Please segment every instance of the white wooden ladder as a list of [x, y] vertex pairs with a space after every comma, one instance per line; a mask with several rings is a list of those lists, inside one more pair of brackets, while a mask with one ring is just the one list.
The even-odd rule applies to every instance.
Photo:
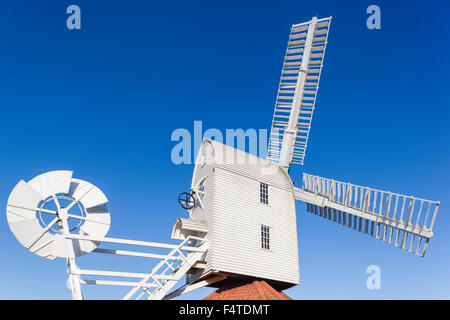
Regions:
[[[142, 298], [146, 295], [148, 300], [161, 300], [167, 295], [174, 286], [198, 260], [202, 260], [202, 257], [208, 248], [208, 244], [205, 240], [199, 247], [200, 251], [186, 253], [186, 255], [182, 253], [182, 248], [189, 238], [187, 238], [169, 253], [166, 258], [162, 259], [147, 276], [142, 279], [137, 286], [132, 289], [124, 298], [124, 300], [128, 300], [141, 289], [143, 291], [135, 298], [138, 300]], [[176, 260], [171, 262], [172, 259], [180, 257]], [[153, 288], [152, 292], [149, 288]], [[150, 283], [151, 287], [148, 286]]]
[[[72, 239], [95, 241], [99, 243], [110, 243], [114, 244], [149, 247], [172, 250], [167, 254], [160, 254], [145, 252], [118, 249], [102, 248], [98, 247], [92, 252], [104, 254], [139, 257], [153, 259], [160, 259], [159, 263], [152, 269], [150, 273], [142, 273], [104, 270], [97, 270], [81, 269], [77, 267], [70, 268], [69, 275], [78, 277], [80, 285], [97, 285], [131, 287], [132, 288], [122, 299], [127, 300], [133, 298], [139, 299], [144, 298], [155, 300], [162, 299], [167, 296], [173, 287], [186, 273], [196, 263], [203, 260], [208, 248], [208, 244], [207, 239], [193, 236], [189, 236], [177, 245], [143, 241], [103, 237], [99, 238], [82, 235], [68, 234], [65, 238]], [[134, 281], [112, 280], [82, 278], [79, 276], [109, 277], [107, 278], [130, 278], [139, 279]]]

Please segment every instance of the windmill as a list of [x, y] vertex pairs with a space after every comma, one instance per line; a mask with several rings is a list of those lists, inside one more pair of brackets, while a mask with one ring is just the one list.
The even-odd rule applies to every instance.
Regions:
[[[295, 200], [305, 201], [307, 211], [366, 234], [420, 256], [424, 256], [429, 242], [439, 206], [438, 202], [355, 185], [303, 173], [301, 188], [295, 187], [289, 174], [290, 164], [303, 165], [331, 21], [331, 17], [320, 19], [313, 17], [310, 21], [292, 25], [282, 71], [269, 140], [268, 158], [264, 159], [210, 139], [204, 139], [197, 156], [190, 191], [180, 194], [178, 200], [190, 217], [175, 220], [171, 236], [179, 244], [168, 244], [106, 237], [110, 224], [107, 198], [99, 188], [88, 182], [74, 177], [72, 171], [53, 171], [42, 174], [26, 182], [22, 180], [12, 189], [7, 206], [7, 218], [11, 230], [21, 244], [34, 253], [48, 259], [65, 258], [73, 299], [83, 299], [81, 285], [117, 286], [129, 288], [123, 299], [169, 299], [204, 286], [217, 286], [230, 280], [263, 279], [278, 289], [285, 289], [300, 283]], [[77, 265], [76, 258], [89, 253], [157, 259], [158, 263], [147, 273], [84, 269]], [[162, 249], [169, 251], [165, 254], [122, 249], [123, 246]], [[186, 275], [186, 283], [177, 289], [173, 287]]]

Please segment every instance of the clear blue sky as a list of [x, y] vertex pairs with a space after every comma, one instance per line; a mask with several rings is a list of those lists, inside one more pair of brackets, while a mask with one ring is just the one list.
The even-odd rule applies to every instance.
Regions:
[[[449, 182], [450, 178], [449, 119], [448, 3], [441, 1], [220, 1], [18, 1], [1, 2], [0, 9], [0, 205], [4, 209], [10, 192], [20, 178], [28, 180], [43, 172], [60, 169], [74, 170], [75, 177], [91, 181], [102, 189], [110, 200], [112, 223], [108, 236], [171, 243], [170, 233], [174, 220], [185, 215], [176, 200], [179, 193], [189, 189], [192, 171], [191, 165], [173, 165], [169, 154], [175, 143], [170, 140], [171, 132], [178, 128], [192, 129], [194, 120], [203, 120], [203, 128], [269, 128], [290, 24], [306, 21], [316, 14], [320, 17], [333, 16], [330, 35], [305, 165], [292, 170], [294, 182], [300, 184], [301, 171], [442, 202], [433, 238], [425, 258], [420, 258], [341, 226], [307, 214], [303, 203], [297, 204], [301, 284], [285, 292], [295, 299], [324, 298], [388, 299], [395, 298], [450, 298], [450, 247]], [[65, 286], [66, 274], [63, 260], [49, 261], [30, 253], [18, 243], [10, 231], [4, 214], [0, 222], [0, 299], [70, 299], [70, 292]], [[149, 267], [133, 260], [116, 262], [105, 258], [96, 267], [143, 272]], [[82, 30], [70, 32], [66, 27], [66, 7], [71, 4], [80, 5], [82, 13]], [[366, 290], [366, 267], [372, 264], [381, 266], [381, 291]], [[381, 7], [381, 30], [367, 30], [366, 9], [372, 3]], [[118, 298], [123, 291], [85, 287], [86, 298]], [[79, 258], [79, 266], [94, 267], [95, 256]], [[196, 299], [204, 296], [213, 289], [203, 289], [185, 296]]]

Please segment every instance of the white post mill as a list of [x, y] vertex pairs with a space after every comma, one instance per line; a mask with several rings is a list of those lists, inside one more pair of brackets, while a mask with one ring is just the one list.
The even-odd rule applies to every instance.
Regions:
[[[130, 287], [123, 299], [169, 299], [204, 286], [216, 285], [232, 279], [262, 279], [280, 291], [300, 283], [295, 200], [306, 202], [308, 212], [361, 232], [415, 254], [423, 256], [433, 235], [433, 228], [439, 206], [437, 202], [332, 180], [304, 173], [300, 189], [294, 186], [288, 170], [291, 164], [303, 165], [331, 21], [331, 17], [320, 19], [313, 17], [310, 21], [292, 25], [280, 80], [269, 142], [268, 158], [264, 159], [209, 139], [204, 139], [197, 156], [190, 191], [180, 194], [178, 201], [188, 212], [189, 218], [178, 218], [173, 227], [172, 238], [180, 241], [178, 245], [106, 237], [110, 224], [110, 216], [107, 206], [108, 200], [101, 190], [89, 182], [74, 178], [71, 171], [53, 171], [42, 174], [28, 181], [19, 181], [10, 194], [6, 210], [9, 226], [18, 241], [30, 251], [47, 259], [66, 258], [73, 299], [83, 299], [81, 285], [97, 285]], [[128, 256], [160, 260], [148, 273], [84, 269], [76, 265], [76, 258], [89, 253]], [[138, 247], [167, 249], [167, 255], [138, 251]], [[131, 250], [103, 248], [102, 244], [129, 246]], [[186, 275], [186, 283], [176, 290], [175, 285]]]

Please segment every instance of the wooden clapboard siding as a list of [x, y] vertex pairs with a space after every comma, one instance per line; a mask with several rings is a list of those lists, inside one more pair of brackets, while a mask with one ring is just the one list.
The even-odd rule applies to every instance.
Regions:
[[[205, 270], [188, 279], [198, 278], [210, 272], [225, 272], [252, 277], [256, 277], [293, 284], [299, 284], [299, 274], [297, 232], [293, 186], [289, 176], [275, 164], [271, 162], [214, 141], [207, 141], [213, 146], [215, 155], [213, 163], [202, 165], [199, 159], [205, 145], [205, 140], [200, 149], [197, 163], [195, 167], [192, 187], [205, 175], [205, 194], [203, 198], [204, 209], [197, 207], [192, 212], [192, 219], [206, 221], [210, 229], [207, 235], [210, 245], [206, 258], [207, 264]], [[270, 251], [261, 248], [261, 225], [270, 226]], [[269, 185], [269, 205], [260, 203], [259, 193], [260, 181]]]
[[[229, 272], [297, 284], [299, 280], [297, 233], [294, 200], [291, 192], [269, 184], [269, 205], [261, 204], [259, 198], [259, 180], [246, 177], [231, 171], [220, 168], [216, 168], [215, 172], [214, 227], [211, 231], [214, 235], [214, 268], [224, 272]], [[261, 249], [261, 225], [270, 226], [270, 250]]]

